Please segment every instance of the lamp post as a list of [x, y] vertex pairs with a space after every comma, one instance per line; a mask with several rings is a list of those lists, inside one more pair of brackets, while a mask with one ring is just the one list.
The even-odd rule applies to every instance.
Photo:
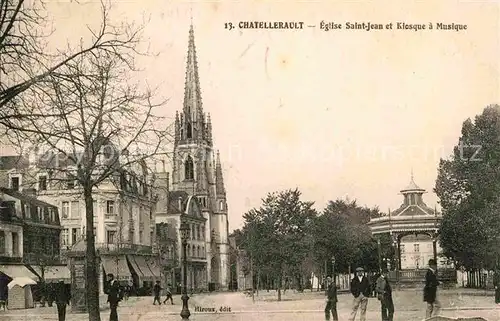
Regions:
[[336, 259], [334, 255], [333, 254], [331, 259], [332, 267], [332, 277], [335, 282], [335, 267]]
[[183, 289], [182, 300], [183, 306], [180, 315], [183, 320], [189, 320], [190, 314], [188, 303], [189, 298], [187, 292], [187, 242], [190, 235], [190, 228], [188, 224], [182, 219], [181, 220], [180, 230], [183, 250]]

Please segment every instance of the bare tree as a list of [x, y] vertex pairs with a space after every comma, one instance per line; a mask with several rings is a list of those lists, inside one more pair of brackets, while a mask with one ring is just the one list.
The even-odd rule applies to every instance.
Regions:
[[[55, 72], [45, 76], [44, 81], [45, 87], [39, 86], [35, 89], [28, 88], [24, 90], [30, 94], [17, 102], [21, 108], [45, 117], [24, 117], [16, 119], [15, 123], [5, 124], [11, 129], [20, 134], [34, 145], [48, 148], [42, 153], [38, 152], [38, 167], [50, 173], [50, 181], [75, 181], [84, 198], [86, 210], [86, 239], [87, 281], [86, 286], [90, 321], [100, 321], [99, 308], [98, 281], [95, 245], [93, 205], [93, 190], [104, 185], [119, 182], [121, 189], [136, 189], [138, 184], [147, 184], [147, 181], [141, 183], [128, 169], [132, 166], [140, 166], [147, 172], [147, 161], [159, 155], [164, 155], [164, 148], [169, 148], [172, 141], [170, 127], [164, 124], [164, 118], [157, 116], [157, 110], [164, 105], [165, 101], [155, 102], [155, 92], [149, 89], [141, 90], [140, 85], [130, 82], [134, 56], [118, 55], [104, 50], [94, 52], [90, 55], [80, 55], [68, 61]], [[130, 43], [130, 50], [134, 51], [135, 47]]]
[[129, 60], [130, 56], [139, 40], [143, 27], [124, 24], [117, 28], [110, 23], [109, 12], [110, 6], [102, 1], [102, 21], [98, 30], [89, 29], [89, 35], [90, 41], [86, 45], [82, 42], [77, 46], [58, 50], [51, 54], [47, 46], [51, 31], [43, 0], [30, 1], [22, 0], [0, 0], [0, 125], [6, 125], [7, 130], [19, 126], [19, 120], [36, 117], [57, 116], [57, 110], [52, 110], [48, 113], [38, 113], [25, 104], [19, 103], [34, 93], [39, 94], [52, 81], [51, 77], [56, 76], [60, 78], [69, 77], [73, 71], [68, 65], [76, 59], [103, 53], [107, 53], [125, 61]]

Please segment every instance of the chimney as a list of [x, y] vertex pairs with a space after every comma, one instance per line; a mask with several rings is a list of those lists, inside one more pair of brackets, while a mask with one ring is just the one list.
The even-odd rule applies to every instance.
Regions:
[[38, 157], [39, 149], [36, 145], [33, 149], [29, 150], [28, 158], [29, 166], [30, 168], [38, 166], [37, 165], [37, 161]]

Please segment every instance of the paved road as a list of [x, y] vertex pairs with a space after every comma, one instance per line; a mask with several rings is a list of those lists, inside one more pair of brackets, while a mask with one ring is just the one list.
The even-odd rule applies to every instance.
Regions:
[[[199, 295], [194, 295], [190, 300], [191, 320], [198, 321], [248, 321], [323, 320], [324, 295], [320, 293], [308, 293], [300, 294], [288, 292], [283, 296], [283, 301], [277, 302], [275, 293], [261, 292], [254, 302], [249, 298], [240, 293], [226, 293]], [[500, 320], [500, 310], [494, 305], [492, 296], [485, 296], [476, 291], [444, 291], [439, 295], [443, 305], [443, 315], [453, 317], [464, 317], [481, 316], [490, 321]], [[182, 305], [179, 296], [174, 296], [175, 305], [152, 306], [152, 298], [131, 298], [128, 302], [123, 302], [119, 308], [119, 321], [181, 320], [179, 315]], [[419, 321], [423, 319], [425, 308], [420, 291], [399, 291], [394, 294], [396, 308], [395, 321]], [[56, 307], [0, 312], [0, 321], [20, 321], [57, 320]], [[338, 308], [340, 320], [347, 320], [350, 310], [351, 298], [349, 294], [341, 294], [339, 298]], [[379, 304], [376, 299], [370, 299], [368, 306], [367, 320], [380, 320]], [[81, 321], [88, 320], [88, 315], [68, 314], [67, 321]], [[198, 308], [213, 309], [218, 312], [196, 312]], [[103, 311], [101, 320], [106, 321], [109, 317], [109, 311]]]

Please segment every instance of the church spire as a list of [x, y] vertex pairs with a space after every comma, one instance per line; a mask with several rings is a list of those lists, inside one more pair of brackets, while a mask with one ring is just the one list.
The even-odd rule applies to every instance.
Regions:
[[216, 195], [219, 196], [225, 196], [226, 194], [223, 178], [222, 168], [220, 159], [220, 155], [219, 151], [217, 151], [216, 164]]
[[204, 115], [202, 103], [200, 82], [197, 61], [196, 47], [195, 45], [193, 24], [191, 23], [189, 31], [187, 61], [185, 75], [185, 82], [183, 108], [180, 115], [179, 138], [175, 141], [181, 144], [184, 143], [189, 143], [187, 144], [205, 142], [211, 145], [211, 141], [207, 136], [207, 124]]

